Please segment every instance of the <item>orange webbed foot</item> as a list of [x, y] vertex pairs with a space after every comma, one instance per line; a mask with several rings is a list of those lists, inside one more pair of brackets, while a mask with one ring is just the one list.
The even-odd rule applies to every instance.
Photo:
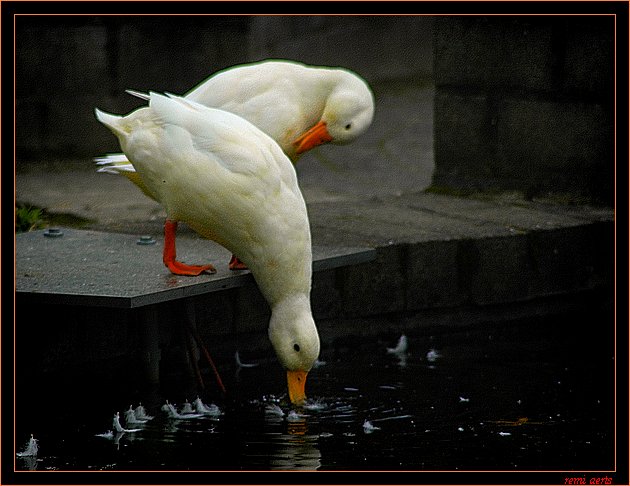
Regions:
[[231, 259], [228, 266], [230, 270], [246, 270], [248, 269], [247, 265], [240, 261], [236, 255], [232, 255]]
[[164, 236], [163, 263], [174, 275], [197, 276], [204, 272], [209, 273], [216, 273], [216, 269], [211, 265], [187, 265], [176, 260], [176, 243], [175, 245], [177, 226], [177, 221], [166, 219], [164, 227]]
[[166, 263], [167, 268], [174, 274], [176, 275], [193, 276], [197, 276], [204, 272], [212, 274], [216, 273], [216, 270], [214, 266], [210, 264], [206, 265], [189, 265], [176, 261], [171, 261]]

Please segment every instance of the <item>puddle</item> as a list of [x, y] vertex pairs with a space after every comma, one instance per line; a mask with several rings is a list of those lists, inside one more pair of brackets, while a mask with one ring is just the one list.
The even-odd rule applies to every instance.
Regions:
[[[194, 405], [197, 392], [183, 386], [143, 393], [130, 387], [101, 387], [85, 395], [89, 377], [71, 393], [57, 394], [53, 386], [19, 387], [16, 432], [18, 452], [33, 434], [39, 445], [37, 458], [16, 458], [17, 469], [98, 471], [171, 470], [241, 471], [246, 470], [389, 470], [401, 471], [506, 470], [613, 470], [614, 443], [612, 357], [606, 336], [594, 336], [587, 323], [580, 324], [568, 318], [563, 322], [544, 320], [513, 325], [489, 325], [470, 330], [431, 335], [425, 332], [406, 333], [406, 350], [393, 354], [401, 335], [389, 333], [378, 338], [323, 349], [322, 365], [312, 371], [307, 384], [308, 402], [302, 409], [288, 405], [278, 364], [272, 361], [231, 373], [223, 371], [227, 387], [238, 392], [225, 402], [208, 393], [199, 397], [212, 413], [180, 418], [185, 400]], [[152, 421], [125, 426], [125, 412], [141, 402]], [[112, 419], [117, 412], [124, 428], [138, 431], [118, 433], [112, 428]], [[180, 415], [167, 414], [167, 400]]]

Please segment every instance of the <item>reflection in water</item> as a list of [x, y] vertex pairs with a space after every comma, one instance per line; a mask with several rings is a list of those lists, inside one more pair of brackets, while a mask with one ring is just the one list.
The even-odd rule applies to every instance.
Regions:
[[[588, 327], [582, 335], [575, 330], [579, 315], [559, 328], [559, 321], [526, 322], [523, 327], [498, 324], [479, 334], [463, 333], [430, 339], [422, 334], [407, 336], [406, 366], [399, 366], [396, 353], [388, 353], [381, 343], [364, 343], [359, 352], [328, 357], [326, 367], [312, 374], [312, 396], [304, 407], [293, 409], [284, 396], [264, 395], [280, 384], [264, 364], [248, 369], [243, 393], [217, 407], [207, 406], [193, 410], [201, 417], [185, 421], [159, 411], [166, 399], [164, 390], [155, 391], [153, 395], [102, 394], [94, 407], [79, 417], [73, 405], [79, 397], [66, 390], [53, 411], [42, 417], [37, 396], [54, 392], [41, 382], [36, 388], [21, 389], [16, 437], [25, 437], [33, 431], [42, 441], [38, 457], [19, 457], [16, 466], [21, 469], [60, 470], [280, 470], [384, 470], [403, 471], [473, 469], [565, 470], [584, 468], [595, 470], [612, 469], [614, 423], [610, 416], [614, 395], [613, 381], [608, 379], [611, 355]], [[144, 414], [134, 411], [137, 419], [149, 413], [157, 416], [136, 433], [116, 433], [120, 423], [112, 423], [111, 410], [125, 409], [140, 398], [148, 404]], [[604, 350], [587, 360], [566, 350], [584, 349], [595, 342]], [[169, 395], [185, 397], [189, 392], [187, 385], [167, 390]], [[111, 424], [112, 430], [103, 435], [102, 423]], [[60, 416], [59, 420], [48, 420], [51, 415]]]
[[125, 432], [117, 432], [113, 439], [117, 450], [120, 450], [120, 440], [125, 434]]
[[380, 427], [374, 426], [370, 421], [366, 420], [365, 420], [363, 424], [363, 429], [366, 434], [368, 434], [373, 432], [376, 430], [380, 430]]
[[399, 337], [396, 347], [392, 348], [387, 347], [386, 349], [387, 353], [395, 355], [398, 359], [398, 365], [403, 368], [407, 366], [408, 348], [408, 339], [404, 334]]
[[25, 465], [25, 469], [32, 470], [36, 470], [37, 468], [38, 440], [33, 437], [32, 433], [29, 441], [24, 451], [18, 452], [16, 455], [22, 459]]
[[270, 467], [274, 470], [315, 470], [321, 467], [321, 453], [319, 449], [318, 435], [308, 434], [308, 426], [306, 417], [302, 417], [298, 419], [286, 422], [286, 434], [274, 437], [273, 444], [275, 446], [270, 458]]
[[25, 456], [20, 458], [23, 462], [24, 471], [25, 470], [33, 471], [37, 470], [38, 461], [36, 456]]

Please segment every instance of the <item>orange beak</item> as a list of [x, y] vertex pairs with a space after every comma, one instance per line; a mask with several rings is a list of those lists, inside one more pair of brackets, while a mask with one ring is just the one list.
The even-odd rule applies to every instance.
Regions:
[[299, 155], [319, 145], [332, 141], [332, 138], [328, 132], [327, 127], [325, 122], [321, 121], [315, 125], [297, 138], [293, 143], [296, 147], [296, 154]]
[[308, 372], [304, 371], [287, 371], [287, 378], [288, 384], [289, 396], [291, 403], [298, 406], [303, 405], [306, 399], [305, 390], [306, 377]]

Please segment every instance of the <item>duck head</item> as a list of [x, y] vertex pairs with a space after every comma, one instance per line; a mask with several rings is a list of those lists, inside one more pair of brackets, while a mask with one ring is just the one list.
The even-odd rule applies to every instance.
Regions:
[[312, 316], [308, 297], [288, 299], [272, 307], [272, 313], [269, 328], [269, 338], [280, 362], [287, 372], [288, 389], [290, 401], [295, 405], [302, 405], [306, 399], [305, 389], [306, 377], [319, 355], [320, 343], [317, 328]]
[[299, 155], [319, 145], [330, 142], [336, 144], [345, 144], [350, 143], [367, 130], [372, 122], [374, 114], [374, 96], [366, 82], [357, 76], [348, 72], [344, 72], [343, 80], [333, 89], [327, 99], [321, 118], [318, 123], [302, 134], [293, 142], [296, 154]]

